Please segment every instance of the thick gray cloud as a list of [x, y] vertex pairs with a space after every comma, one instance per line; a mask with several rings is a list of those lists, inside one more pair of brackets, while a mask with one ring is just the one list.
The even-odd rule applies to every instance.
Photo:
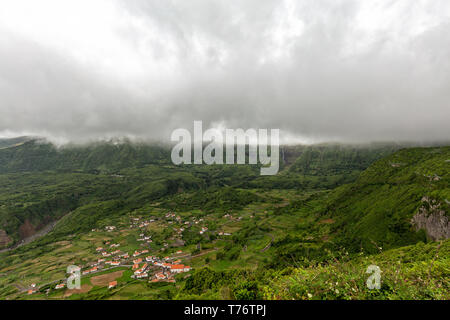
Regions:
[[1, 0], [0, 5], [0, 135], [29, 134], [48, 136], [60, 140], [86, 140], [117, 136], [168, 140], [172, 130], [178, 127], [191, 128], [193, 120], [203, 120], [205, 126], [225, 126], [231, 128], [280, 128], [285, 136], [303, 141], [445, 140], [450, 138], [450, 5], [448, 1], [275, 1], [262, 0], [240, 1], [151, 1], [147, 0], [117, 1]]

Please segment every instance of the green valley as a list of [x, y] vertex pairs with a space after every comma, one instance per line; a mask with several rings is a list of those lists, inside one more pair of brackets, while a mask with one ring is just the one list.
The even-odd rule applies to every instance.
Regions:
[[[356, 299], [450, 299], [450, 244], [449, 240], [450, 172], [450, 147], [436, 145], [425, 147], [391, 144], [286, 146], [281, 148], [280, 172], [274, 176], [260, 176], [258, 165], [173, 165], [170, 161], [170, 149], [166, 146], [113, 141], [82, 146], [57, 147], [39, 139], [0, 140], [0, 299]], [[80, 266], [81, 274], [81, 289], [70, 289], [66, 287], [67, 269], [71, 265]], [[366, 284], [370, 264], [381, 268], [381, 289], [369, 289]]]

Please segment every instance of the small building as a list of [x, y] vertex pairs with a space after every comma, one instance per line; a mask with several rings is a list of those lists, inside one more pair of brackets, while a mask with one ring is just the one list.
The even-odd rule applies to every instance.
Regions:
[[178, 273], [187, 272], [191, 270], [191, 268], [190, 266], [186, 266], [182, 264], [177, 264], [179, 265], [173, 265], [170, 267], [170, 271], [173, 273]]
[[154, 276], [156, 276], [156, 279], [161, 280], [166, 278], [166, 275], [162, 273], [158, 273]]

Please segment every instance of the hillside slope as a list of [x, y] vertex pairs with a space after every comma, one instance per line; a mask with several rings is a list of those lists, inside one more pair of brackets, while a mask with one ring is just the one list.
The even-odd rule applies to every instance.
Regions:
[[0, 173], [37, 172], [48, 170], [69, 172], [67, 171], [100, 172], [110, 173], [124, 168], [135, 167], [140, 167], [150, 164], [166, 164], [170, 163], [170, 149], [166, 146], [142, 144], [132, 143], [128, 141], [123, 141], [116, 143], [112, 141], [106, 142], [83, 145], [67, 145], [59, 148], [48, 142], [42, 139], [20, 140], [20, 143], [16, 144], [14, 139], [3, 140], [3, 144], [9, 148], [0, 149]]
[[[445, 299], [449, 297], [448, 240], [437, 242], [433, 240], [448, 237], [449, 161], [449, 147], [404, 149], [373, 163], [352, 183], [331, 190], [319, 181], [328, 174], [346, 175], [343, 167], [334, 172], [320, 169], [328, 160], [309, 163], [319, 170], [308, 175], [284, 171], [274, 177], [260, 177], [256, 166], [179, 166], [155, 164], [121, 169], [115, 172], [67, 172], [53, 171], [0, 174], [0, 217], [1, 241], [4, 245], [32, 232], [47, 221], [59, 220], [52, 231], [34, 241], [9, 251], [0, 252], [0, 299], [263, 299]], [[144, 279], [133, 278], [132, 255], [145, 248], [145, 254], [193, 267], [187, 273], [173, 275], [161, 283], [156, 277], [161, 268], [151, 268]], [[98, 265], [100, 269], [83, 277], [84, 290], [80, 294], [55, 288], [56, 284], [65, 280], [67, 265], [80, 265], [85, 270]], [[365, 284], [368, 276], [365, 272], [370, 263], [378, 265], [383, 272], [381, 290], [369, 291]], [[317, 186], [300, 188], [277, 188], [286, 177], [290, 179], [317, 179]], [[118, 280], [117, 289], [109, 290], [106, 283], [98, 285], [98, 277], [111, 277]], [[102, 258], [104, 253], [120, 263], [114, 268]], [[38, 291], [28, 296], [26, 289], [33, 283], [37, 283]], [[251, 184], [256, 181], [262, 185], [260, 189]], [[101, 246], [106, 252], [97, 251]]]
[[[391, 152], [397, 147], [391, 146], [365, 147], [320, 146], [314, 147], [297, 146], [284, 148], [283, 152], [289, 160], [277, 176], [260, 176], [257, 166], [244, 165], [190, 166], [175, 166], [171, 164], [169, 146], [133, 143], [127, 140], [58, 147], [42, 139], [23, 137], [15, 139], [0, 139], [0, 190], [0, 249], [30, 236], [69, 213], [88, 204], [94, 204], [112, 200], [117, 201], [124, 196], [129, 206], [138, 206], [144, 201], [153, 200], [177, 193], [183, 194], [175, 200], [176, 205], [167, 208], [187, 207], [178, 201], [186, 196], [182, 193], [190, 188], [196, 192], [188, 201], [192, 209], [195, 201], [199, 208], [205, 206], [211, 210], [215, 210], [217, 206], [232, 208], [248, 202], [243, 192], [235, 195], [233, 190], [227, 192], [206, 189], [212, 186], [221, 187], [229, 186], [247, 189], [260, 188], [269, 190], [276, 189], [298, 189], [302, 191], [324, 189], [329, 189], [355, 180], [360, 170], [387, 152]], [[289, 169], [289, 164], [306, 153], [306, 149], [322, 155], [296, 164], [296, 170]], [[330, 162], [334, 159], [340, 159], [339, 164], [330, 169]], [[327, 169], [311, 172], [310, 167]], [[211, 199], [203, 203], [206, 198]]]
[[[434, 242], [426, 244], [422, 243], [390, 250], [373, 255], [362, 255], [356, 258], [352, 259], [345, 255], [336, 254], [336, 258], [326, 265], [312, 266], [273, 273], [269, 278], [268, 283], [260, 286], [259, 291], [260, 296], [265, 299], [290, 300], [294, 299], [309, 300], [335, 299], [354, 300], [366, 299], [371, 300], [381, 299], [394, 300], [433, 299], [450, 300], [450, 239], [439, 243]], [[366, 282], [370, 275], [366, 271], [369, 265], [379, 266], [381, 273], [380, 281], [382, 287], [378, 290], [371, 290], [367, 288]]]
[[417, 148], [405, 149], [376, 162], [361, 174], [356, 182], [336, 189], [329, 197], [326, 204], [326, 208], [318, 213], [324, 218], [328, 218], [335, 221], [332, 228], [332, 237], [334, 242], [351, 250], [356, 251], [362, 247], [374, 252], [380, 247], [395, 247], [411, 244], [420, 240], [424, 241], [428, 238], [433, 240], [449, 237], [450, 162], [450, 147], [434, 147], [432, 148]]

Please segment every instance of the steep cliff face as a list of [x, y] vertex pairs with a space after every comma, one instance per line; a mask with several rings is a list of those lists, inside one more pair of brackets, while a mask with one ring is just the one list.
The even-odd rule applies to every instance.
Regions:
[[434, 240], [445, 239], [450, 238], [450, 224], [449, 219], [446, 214], [446, 212], [441, 203], [434, 199], [431, 199], [427, 197], [422, 198], [423, 205], [419, 209], [417, 213], [412, 218], [411, 222], [416, 228], [416, 230], [424, 229], [429, 237]]
[[24, 223], [19, 227], [19, 232], [21, 239], [29, 237], [35, 234], [36, 233], [36, 229], [27, 218]]

